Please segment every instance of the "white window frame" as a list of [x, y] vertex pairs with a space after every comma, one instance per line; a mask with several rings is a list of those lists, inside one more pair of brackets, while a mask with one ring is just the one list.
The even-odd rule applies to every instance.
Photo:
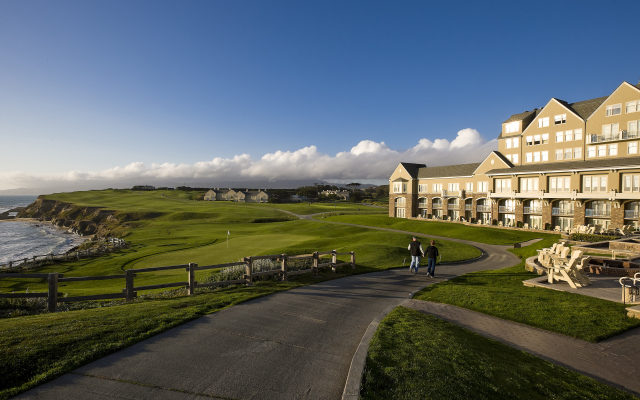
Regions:
[[575, 129], [574, 132], [574, 140], [582, 140], [582, 129]]
[[581, 159], [582, 157], [582, 148], [580, 147], [575, 147], [573, 153], [573, 159]]
[[616, 104], [606, 106], [606, 116], [612, 116], [619, 115], [621, 114], [622, 104], [620, 103]]
[[505, 126], [505, 132], [507, 133], [511, 133], [518, 132], [519, 130], [519, 121], [514, 121], [516, 122], [507, 123]]
[[487, 192], [488, 190], [488, 182], [486, 181], [481, 181], [479, 182], [478, 183], [478, 192], [482, 193], [483, 192]]
[[541, 161], [544, 162], [549, 161], [548, 152], [549, 151], [542, 151], [541, 154]]
[[635, 100], [637, 101], [631, 101], [626, 103], [626, 108], [625, 106], [626, 113], [631, 113], [640, 111], [640, 100]]
[[518, 154], [513, 154], [512, 157], [512, 163], [514, 164], [518, 164]]
[[519, 146], [519, 138], [515, 137], [517, 138], [512, 138], [512, 143], [513, 141], [512, 147], [514, 148], [518, 148]]
[[506, 149], [510, 149], [511, 147], [511, 143], [512, 145], [511, 139], [506, 139], [505, 143], [505, 147]]
[[627, 132], [630, 134], [636, 134], [640, 132], [640, 120], [635, 120], [637, 121], [629, 121], [628, 123], [628, 127]]
[[555, 152], [555, 160], [563, 160], [563, 150], [561, 149], [556, 149]]
[[605, 144], [603, 145], [597, 145], [597, 157], [606, 157], [607, 155], [607, 145]]
[[433, 192], [436, 193], [441, 192], [442, 190], [442, 184], [440, 183], [438, 184], [433, 184]]
[[473, 192], [473, 182], [467, 182], [465, 185], [465, 190], [469, 192]]
[[565, 142], [573, 141], [573, 130], [568, 130], [564, 132], [565, 136]]
[[540, 145], [541, 143], [541, 135], [534, 135], [533, 144], [534, 145]]
[[526, 163], [530, 163], [533, 162], [533, 153], [531, 152], [529, 152], [525, 154], [525, 161]]
[[618, 144], [609, 144], [608, 149], [608, 156], [617, 156], [618, 154]]
[[545, 117], [543, 118], [539, 118], [538, 121], [538, 126], [539, 128], [548, 127], [549, 125], [549, 117]]
[[562, 114], [558, 115], [555, 115], [554, 118], [554, 123], [555, 125], [564, 124], [566, 123], [566, 114]]
[[560, 132], [556, 132], [556, 143], [563, 142], [564, 140], [564, 132], [562, 131], [558, 131]]
[[548, 133], [546, 134], [542, 134], [542, 137], [541, 144], [548, 144], [549, 142], [549, 135]]
[[565, 148], [564, 151], [564, 159], [572, 159], [573, 148]]
[[540, 154], [542, 153], [538, 152], [534, 152], [533, 155], [533, 159], [534, 161], [532, 162], [540, 162], [541, 158]]
[[631, 155], [632, 154], [638, 154], [638, 142], [636, 141], [632, 141], [627, 143], [627, 154]]
[[587, 146], [587, 156], [588, 158], [592, 158], [597, 156], [597, 152], [596, 147], [595, 145], [591, 146]]

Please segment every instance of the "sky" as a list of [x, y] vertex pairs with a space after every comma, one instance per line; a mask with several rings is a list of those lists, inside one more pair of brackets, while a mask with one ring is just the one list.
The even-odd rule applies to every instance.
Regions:
[[638, 0], [517, 2], [511, 1], [262, 1], [203, 1], [121, 0], [65, 1], [5, 0], [0, 3], [0, 190], [23, 188], [45, 192], [130, 186], [134, 184], [215, 186], [252, 184], [266, 186], [308, 181], [385, 183], [398, 162], [418, 162], [432, 166], [482, 161], [496, 145], [502, 122], [514, 114], [544, 106], [552, 96], [571, 102], [609, 95], [623, 80], [635, 84], [640, 80], [640, 54], [637, 50], [637, 26], [630, 17], [640, 12]]

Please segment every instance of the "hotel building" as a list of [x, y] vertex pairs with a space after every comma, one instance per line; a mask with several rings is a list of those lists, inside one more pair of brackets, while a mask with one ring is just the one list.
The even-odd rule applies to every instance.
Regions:
[[502, 131], [498, 139], [498, 151], [494, 151], [479, 163], [432, 167], [422, 164], [400, 163], [389, 178], [390, 193], [389, 216], [404, 218], [442, 218], [475, 222], [479, 220], [494, 224], [500, 221], [506, 226], [520, 226], [526, 223], [529, 227], [543, 229], [558, 226], [562, 229], [585, 224], [601, 225], [604, 229], [631, 225], [638, 227], [640, 199], [640, 86], [624, 82], [608, 96], [572, 103], [553, 98], [542, 108], [513, 115], [502, 123]]

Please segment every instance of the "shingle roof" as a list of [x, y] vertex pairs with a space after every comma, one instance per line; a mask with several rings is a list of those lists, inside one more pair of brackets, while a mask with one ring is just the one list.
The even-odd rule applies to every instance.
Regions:
[[520, 121], [532, 115], [532, 114], [536, 114], [540, 112], [540, 111], [541, 110], [537, 109], [532, 111], [527, 111], [517, 114], [512, 115], [510, 118], [503, 122], [504, 123], [508, 123], [516, 121]]
[[425, 168], [427, 166], [424, 164], [407, 163], [403, 162], [399, 164], [401, 164], [409, 174], [412, 178], [416, 178], [418, 176], [418, 172], [421, 168]]
[[488, 175], [518, 173], [537, 172], [562, 171], [567, 172], [573, 170], [608, 168], [622, 168], [630, 166], [640, 166], [640, 157], [634, 157], [581, 161], [572, 161], [552, 163], [533, 164], [527, 165], [515, 166], [511, 168], [504, 168], [491, 170], [486, 173]]
[[471, 176], [481, 163], [472, 163], [470, 164], [465, 164], [444, 166], [434, 167], [428, 167], [420, 168], [418, 174], [417, 178], [435, 178], [444, 177], [467, 176]]
[[588, 119], [593, 113], [609, 96], [606, 96], [598, 98], [572, 103], [568, 103], [562, 100], [556, 99], [561, 103], [574, 112], [584, 120]]

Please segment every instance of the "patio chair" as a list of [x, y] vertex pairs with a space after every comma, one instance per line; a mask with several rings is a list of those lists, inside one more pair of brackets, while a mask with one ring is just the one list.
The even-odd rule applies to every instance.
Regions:
[[548, 270], [548, 282], [552, 284], [558, 281], [566, 281], [572, 288], [576, 289], [590, 284], [590, 281], [583, 272], [578, 271], [578, 265], [582, 264], [583, 252], [580, 250], [573, 250], [570, 260], [563, 260], [558, 258], [554, 259], [553, 267]]
[[552, 247], [548, 248], [538, 249], [538, 261], [542, 266], [547, 267], [547, 268], [551, 266], [551, 257], [549, 257], [553, 254], [556, 255], [556, 249], [559, 245], [561, 246], [562, 245], [558, 243], [554, 243]]
[[503, 222], [501, 221], [499, 221], [498, 224], [499, 227], [502, 227], [503, 226]]
[[560, 226], [555, 226], [554, 231], [556, 233], [560, 233], [561, 231], [561, 230]]
[[527, 223], [526, 222], [523, 226], [524, 229], [529, 229], [529, 224]]

